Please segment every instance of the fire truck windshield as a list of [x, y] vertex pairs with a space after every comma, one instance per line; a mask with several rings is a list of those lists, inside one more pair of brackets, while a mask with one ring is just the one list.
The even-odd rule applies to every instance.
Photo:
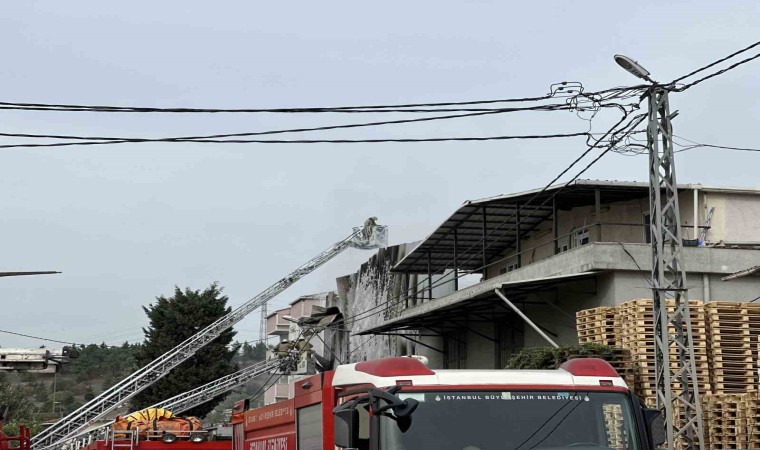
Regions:
[[629, 397], [622, 393], [591, 391], [587, 392], [519, 391], [435, 391], [419, 392], [398, 392], [398, 396], [403, 399], [413, 398], [421, 403], [411, 417], [411, 426], [403, 433], [392, 417], [382, 417], [380, 448], [384, 450], [505, 450], [553, 449], [571, 447], [577, 450], [593, 449], [640, 450], [639, 434], [631, 409]]

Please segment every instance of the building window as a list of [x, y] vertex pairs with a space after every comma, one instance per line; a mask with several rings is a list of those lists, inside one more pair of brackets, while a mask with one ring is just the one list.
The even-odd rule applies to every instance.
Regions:
[[565, 236], [566, 237], [560, 238], [557, 241], [557, 253], [560, 253], [565, 252], [569, 250], [569, 237]]
[[448, 333], [444, 336], [444, 361], [446, 369], [465, 369], [466, 367], [467, 354], [466, 341], [466, 330], [458, 330], [454, 332]]
[[500, 267], [499, 270], [499, 275], [501, 275], [507, 273], [507, 268], [505, 267]]
[[574, 240], [573, 243], [573, 247], [579, 247], [585, 245], [589, 243], [589, 228], [583, 228], [576, 231], [573, 235]]
[[645, 213], [642, 220], [643, 224], [644, 236], [644, 242], [651, 244], [651, 217], [650, 213]]

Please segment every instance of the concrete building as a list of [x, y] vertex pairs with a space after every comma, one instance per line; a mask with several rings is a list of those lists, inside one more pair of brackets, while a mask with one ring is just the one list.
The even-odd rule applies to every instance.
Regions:
[[[418, 293], [428, 289], [428, 278], [414, 274], [391, 273], [392, 268], [407, 256], [408, 252], [418, 246], [419, 241], [380, 249], [365, 263], [360, 266], [356, 272], [337, 279], [337, 294], [334, 302], [327, 306], [337, 306], [346, 318], [343, 330], [335, 330], [328, 338], [338, 353], [339, 363], [358, 362], [392, 356], [410, 355], [409, 340], [392, 335], [360, 336], [363, 331], [382, 324], [387, 320], [395, 317], [408, 307]], [[453, 292], [452, 283], [446, 283], [443, 275], [432, 275], [431, 280], [434, 285], [433, 292], [436, 296], [443, 296]], [[450, 272], [447, 278], [452, 278]]]
[[[267, 316], [267, 336], [278, 337], [278, 343], [286, 340], [292, 342], [302, 337], [301, 331], [297, 325], [291, 321], [285, 319], [286, 316], [296, 320], [302, 317], [307, 317], [312, 314], [314, 306], [324, 307], [329, 303], [334, 303], [335, 292], [327, 292], [318, 294], [299, 297], [290, 303], [288, 307], [273, 312]], [[289, 391], [291, 382], [304, 377], [297, 375], [291, 376], [282, 376], [264, 392], [264, 401], [265, 405], [292, 398], [293, 393]], [[324, 331], [319, 338], [313, 338], [309, 341], [313, 346], [313, 351], [323, 355], [326, 350], [324, 344]]]
[[[363, 335], [393, 336], [408, 342], [405, 352], [426, 355], [434, 368], [490, 369], [503, 367], [510, 356], [523, 347], [548, 345], [546, 341], [535, 331], [496, 293], [497, 289], [548, 336], [559, 343], [576, 344], [575, 314], [578, 310], [604, 305], [616, 305], [636, 298], [651, 298], [650, 277], [648, 183], [578, 180], [568, 185], [466, 202], [425, 239], [408, 251], [390, 270], [407, 283], [411, 279], [424, 280], [392, 314], [358, 332]], [[685, 242], [684, 254], [689, 299], [748, 302], [760, 296], [760, 279], [756, 273], [722, 282], [724, 277], [760, 264], [760, 189], [721, 188], [695, 184], [679, 186], [679, 199]], [[425, 288], [448, 274], [477, 274], [481, 281], [465, 288], [452, 280], [450, 292], [443, 293]]]

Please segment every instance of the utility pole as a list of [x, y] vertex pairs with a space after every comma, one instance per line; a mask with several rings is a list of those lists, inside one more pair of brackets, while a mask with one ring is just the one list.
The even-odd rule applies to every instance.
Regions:
[[267, 341], [267, 318], [268, 314], [267, 301], [261, 305], [260, 329], [259, 341], [266, 345]]
[[[670, 86], [659, 85], [649, 78], [649, 72], [631, 59], [621, 55], [615, 55], [616, 62], [632, 74], [653, 83], [646, 94], [648, 102], [648, 117], [647, 136], [649, 155], [650, 232], [652, 248], [652, 282], [654, 329], [655, 366], [657, 407], [662, 410], [666, 420], [668, 448], [675, 449], [677, 445], [693, 450], [704, 448], [704, 440], [701, 409], [693, 343], [693, 339], [683, 260], [683, 252], [680, 214], [672, 136], [671, 120], [677, 113], [670, 114], [669, 97]], [[671, 359], [671, 350], [675, 357]]]
[[[701, 408], [698, 389], [691, 323], [684, 268], [681, 223], [672, 138], [671, 114], [667, 87], [654, 86], [648, 91], [649, 117], [647, 132], [649, 154], [650, 228], [652, 248], [652, 284], [654, 319], [655, 363], [657, 404], [671, 420], [667, 420], [668, 447], [674, 449], [677, 442], [682, 442], [689, 449], [704, 448]], [[677, 358], [670, 360], [671, 349]], [[668, 299], [672, 299], [672, 306], [668, 305]], [[676, 417], [676, 413], [682, 415], [683, 419]], [[672, 390], [674, 386], [678, 386], [677, 391]]]
[[52, 412], [55, 413], [56, 396], [57, 386], [57, 372], [55, 372], [54, 375], [54, 379], [52, 397], [52, 403], [53, 409], [52, 407]]

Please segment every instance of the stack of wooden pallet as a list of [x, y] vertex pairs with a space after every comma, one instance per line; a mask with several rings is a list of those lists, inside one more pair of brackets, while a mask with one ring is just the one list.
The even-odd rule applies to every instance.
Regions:
[[598, 307], [591, 309], [584, 310], [576, 312], [576, 321], [579, 340], [579, 344], [592, 343], [614, 346], [618, 332], [616, 321], [617, 307]]
[[[634, 364], [638, 369], [639, 378], [635, 387], [636, 393], [643, 397], [651, 397], [655, 395], [655, 381], [654, 324], [652, 299], [640, 299], [624, 303], [618, 307], [617, 322], [619, 326], [619, 333], [616, 340], [617, 346], [630, 351]], [[700, 392], [710, 392], [710, 384], [707, 348], [707, 340], [705, 311], [702, 302], [694, 300], [689, 304], [695, 359], [696, 371]], [[670, 358], [673, 370], [677, 367], [678, 357], [675, 351], [671, 351]], [[669, 312], [674, 312], [674, 307], [672, 301], [668, 305]], [[673, 387], [677, 389], [681, 386], [676, 382]], [[671, 327], [671, 334], [676, 331]]]
[[718, 394], [741, 393], [746, 392], [754, 386], [754, 363], [752, 347], [758, 347], [752, 342], [747, 303], [722, 302], [710, 302], [705, 304], [708, 320], [709, 360], [712, 370], [711, 378], [712, 392]]
[[[760, 304], [724, 302], [710, 302], [705, 304], [692, 300], [689, 305], [697, 376], [702, 402], [706, 449], [735, 449], [760, 448], [760, 351]], [[596, 343], [614, 346], [622, 350], [620, 364], [611, 363], [622, 374], [631, 373], [636, 382], [627, 381], [650, 408], [655, 406], [654, 322], [651, 299], [629, 301], [617, 307], [603, 307], [577, 313], [580, 343]], [[685, 419], [677, 404], [673, 414], [676, 421], [681, 424]], [[608, 437], [612, 448], [620, 443], [619, 436], [613, 434]], [[671, 350], [670, 356], [672, 368], [677, 367], [678, 355]], [[676, 392], [681, 387], [676, 382], [673, 387]], [[673, 312], [672, 301], [668, 306], [669, 312]], [[614, 412], [610, 412], [609, 420], [614, 420]], [[677, 448], [684, 447], [678, 441]], [[676, 332], [671, 326], [670, 333]]]
[[615, 357], [608, 361], [612, 367], [616, 370], [621, 377], [625, 381], [627, 386], [635, 386], [639, 379], [639, 370], [631, 356], [630, 352], [626, 349], [615, 349]]
[[703, 420], [706, 448], [712, 450], [754, 448], [749, 443], [750, 404], [754, 403], [751, 394], [711, 394], [702, 396], [702, 402]]
[[753, 378], [754, 382], [748, 390], [753, 391], [757, 391], [760, 384], [760, 303], [745, 303], [747, 310], [747, 317], [749, 325], [749, 331], [751, 343], [750, 349], [751, 351], [753, 363]]
[[755, 449], [760, 448], [760, 394], [757, 391], [746, 394], [746, 406], [745, 404], [747, 423], [747, 448]]

